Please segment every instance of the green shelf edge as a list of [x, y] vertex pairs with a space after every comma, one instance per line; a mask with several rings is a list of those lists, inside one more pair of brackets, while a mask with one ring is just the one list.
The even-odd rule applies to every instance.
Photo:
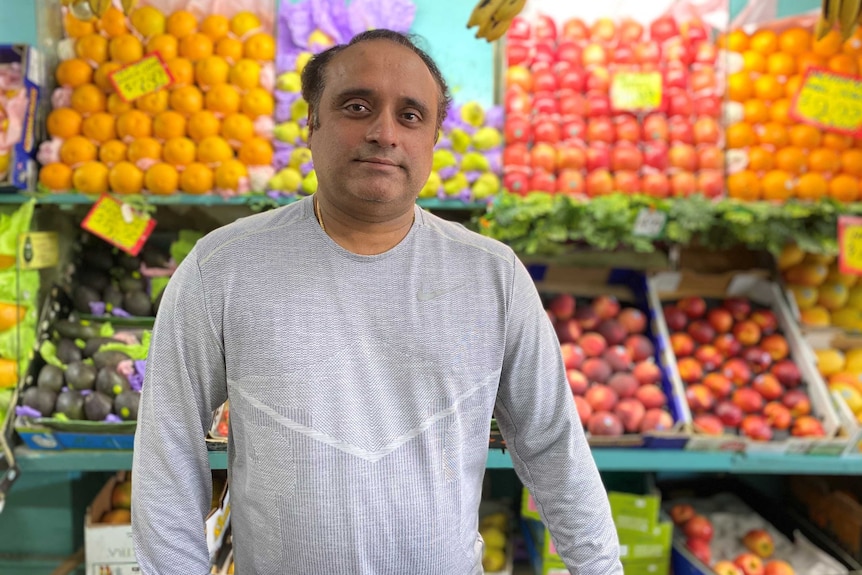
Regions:
[[[743, 454], [737, 453], [611, 448], [599, 448], [592, 451], [599, 469], [603, 471], [630, 472], [719, 472], [746, 474], [805, 474], [828, 475], [862, 475], [862, 457], [847, 457], [783, 454]], [[132, 451], [115, 450], [37, 451], [20, 446], [15, 451], [18, 464], [22, 473], [33, 472], [105, 471], [129, 469], [132, 463]], [[488, 454], [487, 467], [491, 469], [512, 469], [512, 461], [509, 453], [496, 449], [490, 449]], [[227, 463], [227, 452], [209, 452], [211, 468], [224, 469]]]

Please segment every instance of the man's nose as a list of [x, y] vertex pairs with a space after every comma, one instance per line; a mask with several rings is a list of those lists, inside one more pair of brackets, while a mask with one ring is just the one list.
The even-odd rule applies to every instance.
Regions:
[[382, 147], [394, 147], [397, 143], [397, 121], [393, 114], [385, 111], [377, 115], [368, 130], [366, 138], [367, 142], [372, 142]]

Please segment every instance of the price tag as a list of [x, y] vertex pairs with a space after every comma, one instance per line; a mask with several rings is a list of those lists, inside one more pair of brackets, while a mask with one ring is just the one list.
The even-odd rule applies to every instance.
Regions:
[[103, 195], [92, 208], [82, 223], [81, 227], [133, 256], [138, 254], [151, 234], [156, 225], [156, 221], [147, 214], [142, 214], [134, 210], [127, 204], [107, 195]]
[[633, 226], [633, 235], [650, 238], [656, 238], [660, 236], [664, 228], [667, 218], [666, 212], [646, 208], [642, 208], [639, 212]]
[[58, 236], [56, 232], [29, 232], [31, 233], [20, 234], [18, 240], [18, 254], [17, 261], [21, 270], [33, 270], [49, 268], [57, 266], [59, 261], [59, 247]]
[[610, 93], [612, 109], [623, 111], [644, 111], [658, 108], [662, 100], [662, 78], [659, 72], [620, 72], [613, 75]]
[[173, 77], [161, 58], [158, 54], [152, 54], [111, 73], [109, 77], [116, 91], [124, 102], [129, 102], [148, 94], [170, 86], [173, 82]]
[[814, 125], [823, 129], [862, 138], [862, 78], [833, 72], [819, 68], [808, 68], [799, 91], [794, 99], [789, 115], [798, 121]]
[[838, 222], [839, 264], [839, 269], [840, 273], [862, 275], [862, 217], [848, 216], [839, 216]]

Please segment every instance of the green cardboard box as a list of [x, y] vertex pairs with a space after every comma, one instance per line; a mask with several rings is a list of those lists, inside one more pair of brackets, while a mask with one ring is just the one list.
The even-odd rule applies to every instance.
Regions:
[[660, 500], [659, 496], [637, 495], [611, 491], [609, 495], [610, 506], [614, 522], [620, 537], [624, 537], [627, 531], [635, 534], [652, 534], [657, 525], [660, 506]]
[[621, 559], [625, 562], [648, 561], [657, 561], [670, 557], [672, 544], [673, 524], [669, 522], [659, 522], [650, 534], [642, 534], [629, 531], [617, 531], [620, 541]]

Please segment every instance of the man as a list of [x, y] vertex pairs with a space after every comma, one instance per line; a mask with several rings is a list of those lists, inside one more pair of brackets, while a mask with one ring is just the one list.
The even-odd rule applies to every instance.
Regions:
[[572, 574], [622, 574], [608, 502], [573, 405], [555, 335], [529, 275], [510, 249], [422, 211], [414, 203], [430, 172], [433, 146], [448, 102], [448, 89], [433, 61], [402, 34], [373, 30], [315, 57], [303, 72], [303, 93], [310, 104], [310, 144], [320, 185], [315, 196], [273, 211], [237, 221], [204, 237], [176, 272], [167, 289], [155, 327], [139, 419], [133, 471], [133, 521], [137, 558], [145, 575], [205, 575], [209, 568], [202, 524], [210, 503], [210, 473], [203, 435], [214, 409], [229, 397], [231, 420], [228, 458], [236, 567], [241, 575], [480, 575], [483, 542], [477, 532], [477, 514], [488, 447], [489, 420], [495, 412], [519, 476], [531, 491]]

